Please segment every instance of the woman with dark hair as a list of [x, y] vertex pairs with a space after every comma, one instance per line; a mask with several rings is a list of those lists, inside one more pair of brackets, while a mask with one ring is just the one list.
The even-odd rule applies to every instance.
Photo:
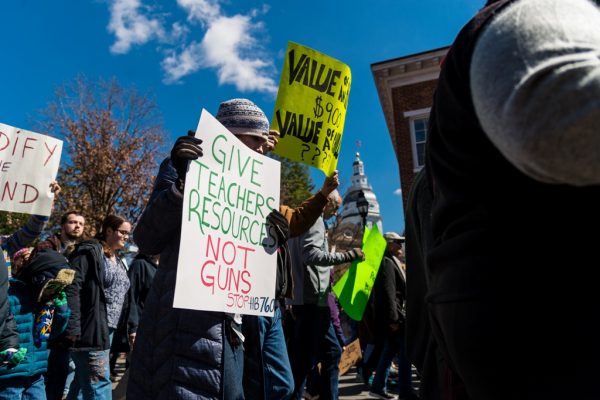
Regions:
[[118, 257], [118, 253], [124, 246], [130, 234], [131, 226], [124, 218], [109, 214], [104, 220], [100, 231], [93, 240], [81, 242], [70, 256], [71, 266], [76, 272], [76, 276], [68, 291], [69, 304], [72, 310], [72, 314], [67, 333], [74, 343], [71, 356], [76, 366], [76, 376], [69, 390], [68, 399], [76, 399], [80, 390], [84, 399], [112, 399], [112, 391], [109, 366], [109, 354], [112, 335], [118, 323], [125, 296], [129, 287], [129, 280], [122, 260]]

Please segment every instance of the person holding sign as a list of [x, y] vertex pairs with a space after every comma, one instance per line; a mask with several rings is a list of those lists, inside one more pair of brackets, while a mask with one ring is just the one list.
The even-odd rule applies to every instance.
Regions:
[[331, 317], [328, 299], [331, 288], [331, 271], [334, 265], [351, 262], [355, 260], [364, 260], [362, 249], [358, 248], [343, 252], [330, 252], [329, 248], [324, 220], [333, 217], [343, 201], [336, 189], [328, 197], [328, 202], [322, 215], [305, 234], [294, 240], [291, 250], [295, 263], [294, 271], [300, 280], [292, 304], [292, 313], [295, 318], [293, 344], [290, 349], [290, 355], [295, 386], [294, 399], [302, 399], [305, 383], [309, 372], [321, 361], [319, 396], [324, 399], [336, 399], [338, 394], [338, 380], [339, 370], [338, 366], [342, 352]]
[[[203, 157], [202, 140], [191, 136], [183, 136], [177, 139], [170, 156], [161, 163], [151, 197], [134, 231], [135, 241], [142, 253], [161, 255], [161, 263], [147, 298], [136, 336], [136, 344], [132, 353], [127, 396], [131, 398], [158, 399], [166, 397], [182, 399], [243, 399], [242, 377], [244, 365], [244, 351], [254, 350], [264, 363], [280, 363], [275, 368], [288, 378], [284, 385], [286, 393], [291, 393], [293, 383], [281, 327], [280, 311], [276, 309], [274, 318], [260, 318], [264, 335], [259, 339], [258, 318], [254, 318], [255, 333], [246, 338], [241, 333], [240, 316], [218, 312], [173, 308], [182, 222], [183, 193], [189, 161]], [[262, 154], [269, 149], [269, 123], [262, 110], [247, 99], [235, 99], [221, 104], [217, 119], [251, 149]], [[279, 243], [285, 242], [288, 235], [295, 236], [309, 228], [320, 214], [326, 203], [326, 196], [339, 184], [336, 173], [326, 180], [320, 193], [306, 201], [301, 207], [294, 209], [283, 206], [269, 215], [268, 222], [277, 232]], [[290, 271], [283, 268], [278, 281], [279, 297], [291, 293]], [[264, 398], [264, 392], [272, 392], [272, 383], [263, 384], [261, 375], [256, 381], [261, 392], [258, 396], [246, 395], [250, 400]], [[275, 350], [267, 352], [260, 343], [264, 343]], [[253, 370], [262, 374], [263, 364]], [[248, 344], [250, 339], [256, 339], [256, 346]], [[268, 382], [278, 382], [277, 377]], [[267, 357], [260, 357], [263, 352]]]
[[[19, 337], [16, 327], [15, 321], [10, 311], [7, 294], [9, 284], [8, 281], [8, 267], [5, 262], [4, 252], [12, 258], [20, 250], [25, 248], [33, 242], [41, 234], [49, 217], [38, 215], [32, 215], [24, 226], [7, 238], [1, 240], [0, 267], [0, 357], [0, 362], [4, 363], [17, 364], [23, 359], [18, 356], [19, 352]], [[49, 186], [54, 198], [60, 193], [61, 189], [60, 185], [56, 181], [52, 181]], [[53, 207], [53, 200], [50, 207]]]
[[[279, 252], [276, 285], [276, 309], [273, 317], [244, 316], [244, 333], [250, 343], [254, 341], [257, 346], [249, 345], [245, 346], [247, 350], [245, 360], [248, 362], [244, 369], [244, 390], [247, 398], [282, 399], [289, 398], [293, 390], [293, 375], [287, 354], [282, 324], [282, 314], [279, 303], [292, 296], [293, 290], [292, 268], [286, 243], [288, 237], [294, 237], [306, 232], [317, 219], [326, 205], [327, 197], [339, 184], [337, 170], [326, 180], [318, 194], [304, 202], [299, 208], [295, 209], [282, 205], [279, 211], [274, 210], [271, 214], [269, 220], [276, 228], [278, 235]], [[221, 103], [216, 118], [250, 148], [261, 154], [273, 150], [278, 140], [278, 131], [269, 130], [269, 124], [264, 112], [248, 99], [233, 99]], [[260, 350], [260, 354], [252, 353], [253, 350]]]
[[391, 363], [394, 357], [398, 356], [398, 382], [399, 398], [404, 400], [415, 399], [411, 386], [411, 367], [405, 353], [405, 316], [406, 280], [403, 262], [403, 253], [402, 246], [405, 238], [394, 232], [388, 232], [384, 234], [387, 245], [362, 321], [365, 331], [369, 332], [371, 341], [375, 348], [363, 365], [362, 373], [368, 383], [371, 373], [375, 368], [375, 376], [371, 384], [370, 395], [375, 398], [396, 398], [387, 392], [387, 380]]

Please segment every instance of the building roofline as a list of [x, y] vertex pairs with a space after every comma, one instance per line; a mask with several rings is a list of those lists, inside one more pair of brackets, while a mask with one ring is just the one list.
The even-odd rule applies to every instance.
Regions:
[[401, 61], [408, 61], [413, 58], [418, 58], [425, 55], [431, 54], [442, 51], [447, 51], [451, 46], [444, 46], [438, 48], [424, 51], [391, 59], [386, 60], [374, 63], [371, 64], [371, 69], [386, 64], [391, 63], [395, 63]]

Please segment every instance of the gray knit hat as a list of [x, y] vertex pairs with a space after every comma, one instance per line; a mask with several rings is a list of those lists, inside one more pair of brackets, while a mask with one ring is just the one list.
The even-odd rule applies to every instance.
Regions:
[[235, 135], [248, 135], [255, 136], [267, 139], [269, 132], [269, 123], [267, 118], [263, 111], [251, 101], [247, 99], [232, 99], [221, 103], [217, 112], [216, 119], [227, 128]]

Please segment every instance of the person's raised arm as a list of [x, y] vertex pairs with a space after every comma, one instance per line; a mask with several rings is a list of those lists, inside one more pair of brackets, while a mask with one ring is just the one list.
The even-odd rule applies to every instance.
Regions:
[[339, 186], [339, 175], [337, 169], [331, 176], [326, 178], [319, 192], [305, 201], [298, 207], [294, 209], [286, 206], [281, 206], [280, 211], [289, 222], [289, 233], [290, 237], [296, 237], [306, 232], [316, 221], [321, 214], [327, 202], [327, 196]]
[[[31, 215], [25, 225], [17, 231], [12, 234], [1, 246], [6, 249], [8, 254], [12, 257], [17, 251], [30, 245], [34, 240], [38, 238], [41, 233], [44, 229], [49, 218], [45, 216], [35, 215]], [[54, 205], [54, 200], [61, 190], [60, 186], [56, 181], [50, 182], [50, 188], [54, 195], [53, 203]]]
[[202, 156], [201, 140], [189, 135], [177, 139], [172, 149], [170, 158], [165, 159], [161, 164], [159, 170], [150, 199], [134, 231], [134, 240], [141, 253], [148, 254], [160, 254], [166, 245], [171, 242], [173, 237], [179, 237], [178, 232], [181, 226], [184, 184], [189, 162]]
[[324, 250], [323, 249], [325, 234], [325, 228], [323, 223], [317, 221], [302, 238], [302, 259], [304, 265], [312, 265], [323, 266], [336, 265], [360, 259], [360, 260], [364, 259], [364, 255], [361, 249], [356, 248], [349, 251], [341, 252], [329, 252], [328, 249]]

